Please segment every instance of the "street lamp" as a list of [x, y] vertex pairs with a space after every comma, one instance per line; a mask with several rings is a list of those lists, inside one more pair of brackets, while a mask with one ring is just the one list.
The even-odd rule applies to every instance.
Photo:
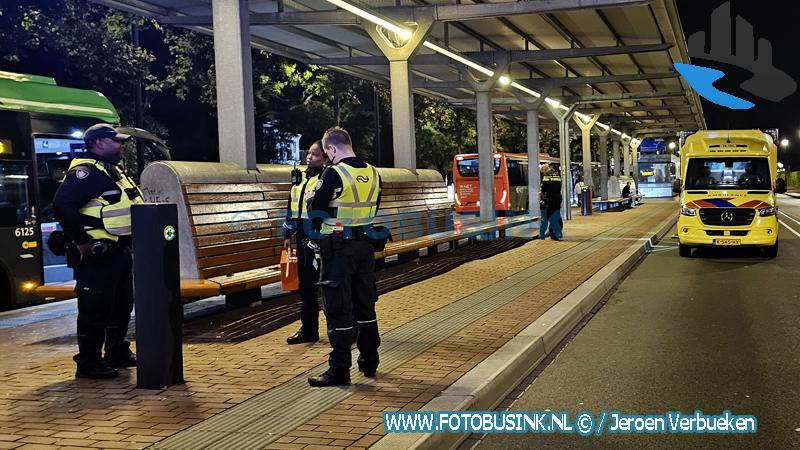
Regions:
[[787, 148], [789, 145], [789, 140], [786, 138], [785, 138], [781, 140], [780, 145], [783, 148]]
[[669, 150], [673, 150], [677, 147], [676, 146], [675, 142], [669, 142], [668, 146]]

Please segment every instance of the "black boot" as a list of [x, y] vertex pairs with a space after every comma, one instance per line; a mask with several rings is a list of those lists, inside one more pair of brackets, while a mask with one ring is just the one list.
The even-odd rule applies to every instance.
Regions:
[[135, 354], [128, 349], [124, 351], [114, 352], [106, 352], [105, 361], [110, 367], [115, 368], [125, 368], [136, 367], [137, 363]]
[[118, 376], [118, 372], [114, 368], [110, 367], [102, 360], [93, 361], [79, 364], [75, 376], [76, 378], [99, 379], [106, 379], [115, 378]]
[[316, 342], [320, 339], [318, 333], [313, 334], [307, 333], [301, 328], [293, 335], [286, 339], [289, 345], [312, 342]]
[[110, 367], [117, 368], [121, 368], [136, 367], [136, 356], [130, 349], [130, 342], [123, 340], [115, 343], [109, 346], [106, 346], [105, 353], [105, 361]]
[[345, 386], [350, 385], [350, 377], [349, 373], [343, 374], [336, 374], [329, 370], [319, 376], [307, 378], [310, 386], [315, 387], [340, 386]]
[[376, 369], [371, 369], [367, 368], [365, 369], [359, 368], [359, 370], [363, 373], [365, 377], [375, 377], [376, 373]]

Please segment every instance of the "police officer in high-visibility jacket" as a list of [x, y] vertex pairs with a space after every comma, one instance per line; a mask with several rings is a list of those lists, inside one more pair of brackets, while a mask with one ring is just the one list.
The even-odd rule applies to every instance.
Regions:
[[371, 240], [373, 219], [376, 215], [380, 199], [380, 180], [377, 169], [355, 156], [350, 137], [344, 129], [336, 127], [327, 130], [322, 140], [323, 148], [331, 163], [321, 176], [311, 200], [311, 219], [322, 218], [319, 243], [321, 256], [321, 272], [319, 284], [321, 288], [328, 335], [332, 348], [329, 358], [329, 369], [321, 375], [307, 379], [311, 386], [318, 387], [350, 384], [351, 350], [354, 334], [354, 318], [359, 330], [356, 343], [359, 350], [358, 368], [367, 377], [375, 376], [379, 361], [378, 350], [380, 343], [375, 305], [378, 298], [374, 272], [374, 252]]
[[308, 244], [313, 244], [308, 237], [311, 227], [308, 215], [306, 197], [314, 190], [327, 159], [322, 149], [322, 141], [316, 141], [311, 146], [307, 154], [306, 160], [307, 168], [302, 174], [297, 171], [299, 176], [297, 180], [293, 180], [284, 228], [284, 249], [290, 250], [293, 240], [296, 245], [299, 274], [299, 287], [302, 304], [300, 316], [301, 320], [301, 329], [287, 339], [289, 345], [310, 342], [315, 342], [319, 340], [319, 307], [318, 298], [319, 264], [315, 257], [315, 252]]
[[[54, 213], [72, 244], [67, 251], [69, 265], [74, 269], [78, 302], [77, 332], [79, 353], [73, 358], [77, 364], [76, 378], [112, 378], [118, 375], [116, 368], [136, 366], [136, 360], [126, 339], [133, 303], [131, 236], [131, 205], [142, 202], [142, 195], [134, 181], [128, 177], [119, 165], [122, 158], [123, 141], [131, 136], [119, 133], [110, 125], [101, 123], [87, 129], [83, 136], [88, 152], [84, 157], [73, 159], [63, 183], [56, 192], [53, 202]], [[100, 356], [105, 343], [105, 357]]]

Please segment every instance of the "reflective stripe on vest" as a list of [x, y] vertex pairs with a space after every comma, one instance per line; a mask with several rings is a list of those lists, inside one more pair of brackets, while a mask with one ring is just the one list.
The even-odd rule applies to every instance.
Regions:
[[[319, 179], [319, 175], [316, 175], [309, 178], [306, 178], [304, 182], [298, 185], [293, 185], [290, 191], [290, 219], [308, 219], [307, 207], [305, 207], [304, 194], [315, 187]], [[303, 177], [307, 177], [306, 173]]]
[[561, 182], [562, 180], [560, 176], [561, 175], [545, 175], [547, 176], [543, 177], [542, 182], [550, 181], [554, 181]]
[[364, 226], [371, 224], [377, 213], [377, 202], [380, 190], [378, 172], [374, 167], [368, 164], [363, 168], [356, 168], [343, 163], [329, 167], [338, 173], [341, 179], [343, 187], [341, 194], [330, 202], [328, 207], [336, 209], [336, 217], [324, 219], [321, 232], [327, 234], [340, 230], [344, 227]]
[[[116, 241], [119, 236], [127, 236], [131, 234], [131, 216], [130, 209], [131, 205], [143, 203], [142, 195], [135, 183], [116, 166], [114, 166], [118, 180], [114, 182], [120, 189], [102, 192], [99, 197], [90, 200], [78, 210], [81, 214], [90, 218], [98, 219], [102, 222], [103, 228], [85, 225], [84, 228], [88, 235], [95, 239], [105, 239]], [[78, 166], [92, 166], [113, 181], [114, 179], [102, 163], [94, 159], [84, 158], [76, 158], [70, 163], [69, 171]], [[131, 201], [127, 193], [134, 188], [139, 195]], [[119, 199], [113, 202], [106, 197], [119, 195]]]

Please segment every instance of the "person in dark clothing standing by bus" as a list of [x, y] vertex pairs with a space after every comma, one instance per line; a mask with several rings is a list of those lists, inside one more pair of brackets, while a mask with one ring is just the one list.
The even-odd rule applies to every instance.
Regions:
[[308, 237], [311, 226], [308, 217], [307, 205], [305, 199], [307, 195], [313, 192], [327, 159], [322, 149], [322, 141], [316, 141], [311, 146], [307, 154], [306, 161], [307, 167], [304, 173], [298, 173], [298, 180], [293, 180], [284, 228], [284, 248], [290, 250], [293, 240], [296, 244], [299, 273], [299, 287], [302, 304], [300, 313], [301, 329], [287, 339], [289, 345], [310, 342], [315, 342], [319, 340], [318, 324], [319, 318], [318, 288], [317, 283], [319, 279], [319, 263], [316, 259], [314, 250], [308, 245], [312, 243]]
[[322, 290], [328, 336], [332, 347], [328, 370], [319, 376], [308, 378], [309, 384], [314, 387], [350, 385], [351, 349], [354, 333], [354, 318], [359, 330], [356, 343], [359, 350], [358, 368], [366, 376], [374, 376], [379, 362], [378, 348], [380, 344], [375, 304], [378, 298], [374, 270], [373, 228], [372, 224], [380, 203], [380, 178], [376, 169], [355, 155], [349, 134], [343, 128], [335, 127], [326, 131], [322, 140], [323, 148], [331, 163], [322, 174], [314, 193], [309, 215], [320, 224], [319, 242], [321, 257], [321, 274], [319, 283]]
[[[110, 125], [101, 123], [88, 128], [83, 136], [88, 152], [86, 156], [72, 161], [63, 183], [56, 192], [53, 202], [55, 215], [71, 242], [67, 250], [68, 264], [74, 269], [78, 302], [77, 332], [79, 353], [73, 357], [77, 365], [76, 378], [112, 378], [118, 375], [116, 368], [136, 366], [136, 361], [126, 337], [133, 304], [131, 226], [130, 206], [142, 202], [142, 195], [134, 181], [127, 176], [119, 164], [122, 158], [123, 141], [131, 136], [119, 133]], [[105, 343], [105, 357], [101, 358], [101, 351]]]
[[563, 240], [563, 233], [560, 212], [562, 201], [562, 181], [560, 175], [551, 168], [549, 164], [545, 163], [540, 168], [541, 178], [540, 201], [541, 216], [540, 223], [539, 238], [544, 241], [549, 225], [551, 238], [555, 240]]

